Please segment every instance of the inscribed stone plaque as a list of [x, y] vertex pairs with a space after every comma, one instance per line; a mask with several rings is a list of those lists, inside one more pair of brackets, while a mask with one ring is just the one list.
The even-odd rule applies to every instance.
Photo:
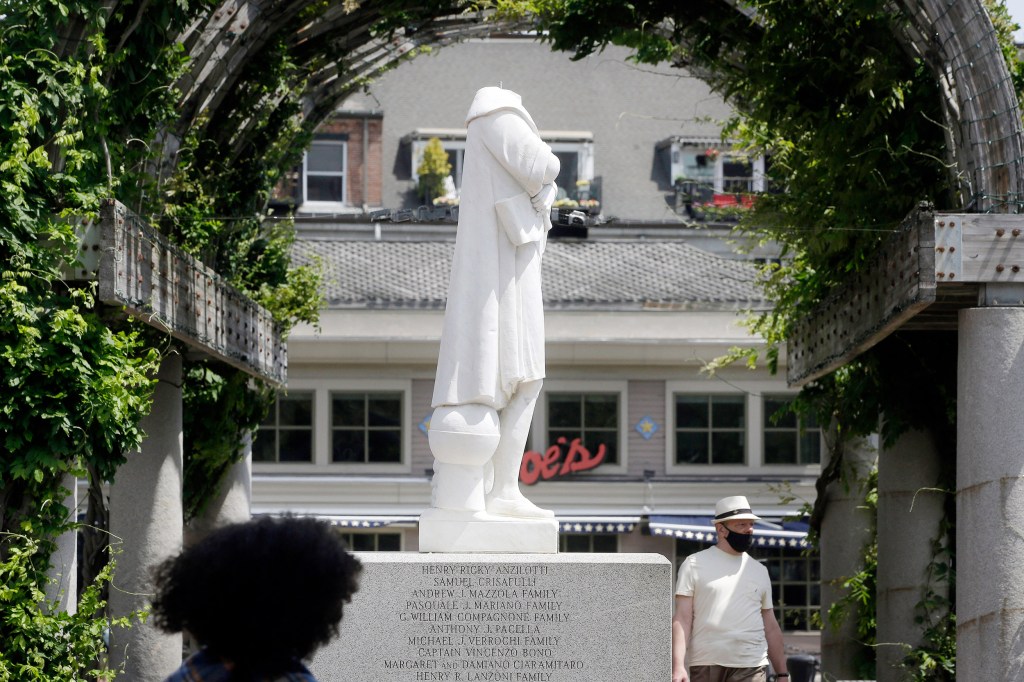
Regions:
[[322, 682], [427, 681], [472, 682], [541, 682], [659, 680], [670, 678], [671, 565], [659, 554], [456, 554], [356, 553], [365, 564], [360, 590], [346, 608], [340, 636], [316, 655], [311, 668]]

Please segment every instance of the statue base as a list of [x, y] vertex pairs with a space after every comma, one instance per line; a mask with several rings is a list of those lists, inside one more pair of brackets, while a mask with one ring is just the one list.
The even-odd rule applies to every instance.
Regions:
[[554, 554], [558, 552], [558, 521], [553, 518], [530, 518], [499, 516], [480, 511], [463, 511], [431, 508], [424, 511], [419, 520], [419, 552], [480, 553], [517, 553]]
[[656, 682], [671, 679], [672, 565], [660, 554], [609, 553], [515, 554], [425, 554], [410, 552], [356, 552], [364, 567], [359, 590], [345, 607], [339, 636], [317, 652], [309, 667], [321, 682], [413, 682], [421, 680], [460, 682], [499, 680], [514, 682]]

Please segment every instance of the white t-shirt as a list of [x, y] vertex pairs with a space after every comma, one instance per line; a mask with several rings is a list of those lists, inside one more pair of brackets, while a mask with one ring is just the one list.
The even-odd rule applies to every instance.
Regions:
[[692, 597], [694, 618], [688, 649], [689, 665], [718, 665], [728, 667], [756, 667], [768, 664], [767, 650], [762, 609], [772, 609], [771, 584], [767, 569], [745, 552], [735, 557], [715, 545], [687, 557], [680, 568], [676, 589], [676, 595]]

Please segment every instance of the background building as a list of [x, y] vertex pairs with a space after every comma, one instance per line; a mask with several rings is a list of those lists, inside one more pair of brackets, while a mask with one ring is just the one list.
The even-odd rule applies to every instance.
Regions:
[[497, 84], [517, 92], [562, 161], [565, 204], [580, 203], [599, 225], [550, 239], [544, 260], [548, 374], [533, 424], [523, 488], [534, 502], [557, 512], [563, 551], [659, 552], [677, 562], [712, 538], [710, 513], [717, 498], [743, 493], [766, 519], [757, 553], [771, 569], [782, 625], [796, 643], [819, 604], [817, 559], [803, 555], [803, 529], [782, 520], [813, 500], [822, 451], [820, 429], [790, 416], [771, 419], [792, 397], [781, 372], [731, 367], [710, 376], [702, 369], [732, 347], [758, 345], [742, 325], [745, 310], [763, 307], [754, 262], [778, 256], [769, 245], [737, 253], [725, 221], [745, 209], [750, 192], [763, 190], [763, 156], [738, 154], [721, 142], [718, 131], [730, 110], [703, 82], [675, 70], [632, 65], [617, 48], [574, 63], [531, 39], [503, 38], [454, 44], [399, 67], [344, 104], [320, 132], [278, 199], [296, 208], [298, 258], [324, 263], [327, 304], [319, 328], [297, 327], [289, 339], [289, 386], [254, 439], [253, 513], [297, 512], [329, 517], [345, 528], [354, 549], [416, 551], [418, 514], [429, 504], [432, 458], [425, 438], [455, 231], [450, 212], [422, 221], [415, 171], [422, 148], [431, 137], [441, 139], [453, 164], [453, 185], [458, 188], [465, 113], [477, 88]]

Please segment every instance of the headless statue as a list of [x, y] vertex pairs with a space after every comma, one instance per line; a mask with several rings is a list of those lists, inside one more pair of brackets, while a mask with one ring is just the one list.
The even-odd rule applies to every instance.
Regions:
[[432, 508], [467, 513], [478, 519], [500, 518], [551, 519], [554, 513], [538, 508], [521, 493], [518, 478], [532, 417], [545, 373], [545, 351], [541, 267], [560, 163], [542, 138], [516, 92], [487, 86], [477, 92], [467, 116], [467, 135], [457, 235], [432, 403], [434, 410], [429, 430], [430, 446], [435, 457]]

